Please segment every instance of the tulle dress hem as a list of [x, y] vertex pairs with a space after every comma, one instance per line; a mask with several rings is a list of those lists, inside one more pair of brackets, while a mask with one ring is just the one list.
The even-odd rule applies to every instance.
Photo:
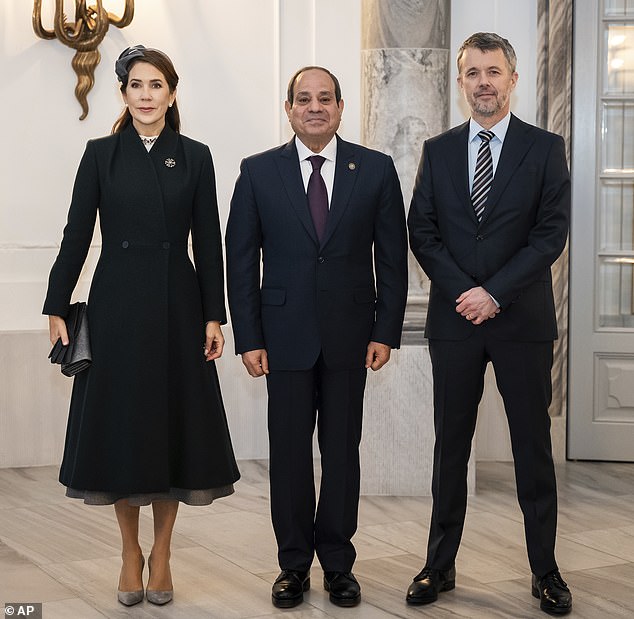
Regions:
[[217, 488], [193, 490], [189, 489], [173, 488], [166, 492], [144, 493], [128, 495], [120, 493], [101, 491], [82, 490], [66, 487], [66, 496], [70, 498], [81, 499], [88, 505], [109, 505], [126, 498], [131, 506], [146, 506], [155, 501], [167, 500], [178, 501], [189, 505], [198, 506], [209, 505], [216, 499], [228, 496], [234, 493], [234, 484], [229, 484]]

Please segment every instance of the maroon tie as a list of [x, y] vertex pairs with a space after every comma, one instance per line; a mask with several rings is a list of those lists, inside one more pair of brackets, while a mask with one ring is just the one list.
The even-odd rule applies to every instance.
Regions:
[[325, 159], [324, 157], [317, 155], [307, 157], [313, 168], [307, 187], [307, 195], [309, 207], [318, 239], [321, 241], [325, 230], [328, 213], [328, 196], [326, 186], [320, 171]]

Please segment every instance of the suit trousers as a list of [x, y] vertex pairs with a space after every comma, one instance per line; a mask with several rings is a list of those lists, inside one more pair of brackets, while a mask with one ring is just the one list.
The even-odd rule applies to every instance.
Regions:
[[[268, 422], [270, 453], [270, 494], [272, 521], [278, 546], [278, 559], [281, 569], [304, 571], [310, 569], [315, 551], [324, 571], [351, 571], [356, 555], [351, 539], [356, 532], [360, 483], [359, 444], [361, 439], [363, 400], [367, 372], [365, 368], [338, 370], [328, 369], [321, 354], [314, 367], [307, 370], [279, 371], [272, 370], [267, 376], [268, 400]], [[321, 481], [318, 502], [316, 506], [312, 447], [316, 420], [321, 458]]]
[[489, 334], [489, 326], [486, 322], [474, 329], [473, 335], [463, 341], [428, 340], [433, 369], [435, 441], [432, 489], [433, 505], [427, 552], [427, 566], [438, 569], [449, 569], [454, 563], [462, 534], [467, 502], [467, 470], [478, 407], [483, 391], [486, 365], [490, 360], [493, 364], [498, 389], [503, 400], [511, 437], [518, 500], [522, 511], [529, 562], [533, 573], [540, 576], [556, 568], [554, 553], [557, 517], [556, 484], [551, 445], [549, 407], [552, 394], [551, 374], [553, 342], [524, 342], [499, 340]]

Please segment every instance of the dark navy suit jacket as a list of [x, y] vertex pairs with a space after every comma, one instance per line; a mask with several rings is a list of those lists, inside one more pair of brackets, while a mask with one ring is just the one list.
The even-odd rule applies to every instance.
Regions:
[[407, 291], [407, 238], [401, 188], [390, 156], [338, 139], [333, 191], [325, 234], [321, 244], [317, 239], [307, 202], [294, 137], [289, 143], [243, 160], [232, 199], [226, 236], [228, 295], [237, 354], [262, 348], [267, 350], [270, 369], [276, 370], [300, 370], [312, 367], [321, 352], [328, 367], [335, 369], [363, 367], [368, 342], [375, 341], [399, 348]]
[[[469, 195], [468, 162], [468, 122], [425, 142], [408, 219], [410, 244], [414, 254], [431, 281], [431, 289], [425, 335], [431, 339], [461, 340], [470, 336], [476, 328], [485, 328], [495, 338], [519, 341], [547, 341], [557, 338], [557, 329], [550, 268], [565, 246], [570, 215], [570, 182], [563, 139], [559, 136], [523, 122], [512, 114], [482, 221], [477, 221]], [[501, 313], [477, 327], [455, 312], [456, 300], [461, 293], [475, 286], [482, 286], [500, 303]]]

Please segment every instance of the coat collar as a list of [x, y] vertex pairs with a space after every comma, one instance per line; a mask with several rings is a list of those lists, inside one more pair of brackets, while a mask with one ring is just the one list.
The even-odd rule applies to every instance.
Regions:
[[166, 124], [154, 145], [148, 153], [131, 122], [121, 133], [121, 141], [125, 165], [131, 176], [136, 182], [145, 184], [148, 202], [155, 207], [158, 217], [155, 222], [161, 229], [160, 233], [163, 238], [167, 238], [167, 229], [165, 217], [165, 207], [163, 193], [159, 175], [163, 170], [168, 170], [166, 161], [169, 157], [176, 161], [175, 157], [178, 143], [178, 135]]
[[[360, 152], [353, 145], [337, 136], [337, 151], [333, 189], [330, 204], [330, 209], [326, 225], [326, 229], [320, 246], [323, 247], [331, 237], [340, 221], [348, 205], [351, 193], [357, 176], [358, 162], [360, 158]], [[295, 143], [295, 136], [280, 149], [280, 156], [277, 161], [282, 181], [292, 206], [303, 225], [315, 243], [319, 244], [309, 209], [300, 168], [297, 150]]]
[[178, 135], [167, 123], [164, 127], [151, 149], [148, 153], [131, 121], [121, 132], [121, 138], [126, 151], [135, 156], [145, 155], [146, 159], [150, 156], [152, 159], [157, 160], [162, 157], [164, 158], [168, 156], [174, 157], [178, 144]]
[[[179, 135], [166, 123], [157, 140], [149, 152], [150, 156], [158, 170], [164, 167], [170, 167], [168, 160], [170, 159], [178, 166], [177, 155], [178, 141]], [[185, 162], [180, 162], [181, 166]]]

